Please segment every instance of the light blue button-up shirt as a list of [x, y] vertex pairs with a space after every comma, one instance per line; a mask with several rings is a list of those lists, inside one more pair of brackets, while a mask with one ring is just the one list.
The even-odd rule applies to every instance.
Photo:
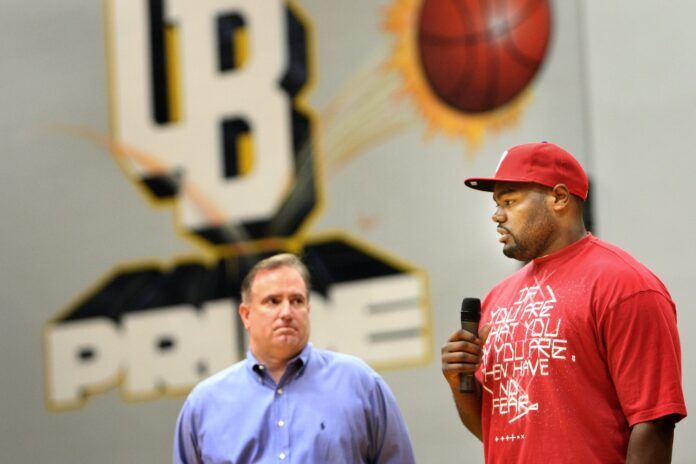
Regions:
[[280, 382], [276, 384], [263, 365], [249, 352], [246, 359], [201, 382], [190, 394], [183, 406], [176, 425], [173, 454], [173, 463], [293, 463], [298, 464], [319, 463], [342, 464], [371, 463], [410, 464], [415, 462], [407, 429], [392, 393], [381, 377], [362, 361], [352, 356], [316, 349], [308, 344], [298, 356], [290, 361]]

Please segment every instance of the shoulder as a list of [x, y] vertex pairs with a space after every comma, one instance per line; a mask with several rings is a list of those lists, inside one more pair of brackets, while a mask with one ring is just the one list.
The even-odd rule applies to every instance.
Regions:
[[233, 391], [239, 387], [243, 383], [245, 378], [246, 360], [242, 360], [214, 374], [198, 383], [188, 395], [187, 402], [195, 404], [215, 395], [220, 391]]
[[352, 355], [314, 348], [312, 354], [312, 363], [315, 363], [315, 367], [333, 376], [339, 376], [351, 382], [356, 382], [366, 386], [373, 386], [381, 381], [381, 376], [364, 361], [357, 357]]
[[660, 279], [645, 265], [640, 262], [629, 253], [615, 245], [593, 237], [593, 239], [573, 263], [580, 271], [577, 275], [586, 288], [595, 316], [600, 324], [614, 317], [636, 317], [643, 314], [650, 315], [655, 311], [663, 311], [667, 314], [674, 315], [676, 311], [675, 305], [668, 290]]
[[603, 265], [608, 266], [612, 269], [621, 269], [628, 270], [633, 269], [637, 271], [647, 270], [647, 267], [641, 263], [629, 253], [618, 246], [602, 240], [596, 237], [592, 237], [592, 240], [588, 242], [586, 249], [588, 256], [599, 261]]
[[323, 366], [333, 368], [339, 368], [362, 374], [377, 375], [375, 371], [363, 360], [353, 355], [326, 350], [314, 348], [312, 354], [314, 360]]
[[315, 368], [320, 370], [319, 376], [325, 385], [334, 385], [336, 395], [347, 395], [354, 400], [359, 400], [365, 405], [369, 404], [373, 407], [386, 404], [396, 408], [396, 399], [386, 380], [363, 360], [353, 355], [315, 349], [312, 362], [317, 361]]
[[599, 279], [606, 281], [613, 281], [613, 285], [625, 287], [627, 291], [641, 291], [652, 290], [669, 296], [666, 288], [659, 278], [645, 265], [639, 261], [630, 254], [617, 246], [593, 237], [587, 248], [586, 262], [588, 271], [595, 275]]

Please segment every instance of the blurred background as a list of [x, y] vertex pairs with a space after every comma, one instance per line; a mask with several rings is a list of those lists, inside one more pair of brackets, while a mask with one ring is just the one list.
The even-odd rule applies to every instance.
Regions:
[[[1, 462], [170, 462], [174, 422], [187, 391], [201, 378], [239, 358], [245, 340], [236, 323], [234, 283], [259, 256], [286, 249], [306, 255], [315, 272], [314, 344], [360, 355], [376, 367], [394, 391], [409, 427], [418, 463], [483, 462], [482, 446], [461, 426], [439, 367], [439, 347], [457, 326], [461, 297], [480, 295], [519, 266], [502, 255], [491, 218], [491, 197], [465, 188], [464, 177], [493, 174], [502, 151], [515, 144], [548, 139], [565, 147], [583, 163], [592, 180], [591, 226], [594, 234], [629, 251], [662, 278], [676, 302], [683, 355], [683, 381], [688, 407], [696, 392], [695, 350], [694, 231], [696, 216], [687, 203], [696, 162], [691, 152], [696, 144], [696, 59], [693, 2], [602, 1], [328, 0], [227, 0], [190, 2], [181, 0], [43, 1], [0, 0], [0, 124], [2, 241], [0, 451]], [[676, 427], [674, 463], [696, 462], [695, 427], [689, 417]], [[354, 314], [371, 299], [397, 300], [406, 293], [410, 302], [379, 322]]]

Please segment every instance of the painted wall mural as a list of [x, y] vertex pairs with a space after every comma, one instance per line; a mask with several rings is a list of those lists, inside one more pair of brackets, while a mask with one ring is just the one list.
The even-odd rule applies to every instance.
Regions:
[[[113, 263], [115, 268], [47, 323], [44, 329], [45, 398], [48, 408], [59, 410], [82, 406], [90, 395], [118, 388], [124, 400], [154, 399], [164, 394], [185, 392], [204, 377], [243, 358], [246, 342], [236, 311], [240, 280], [258, 260], [284, 250], [302, 255], [312, 274], [313, 341], [317, 346], [356, 354], [377, 368], [422, 365], [432, 357], [431, 309], [427, 275], [421, 268], [344, 231], [311, 235], [307, 227], [321, 215], [324, 185], [333, 173], [375, 144], [424, 122], [426, 133], [461, 138], [471, 149], [481, 144], [485, 131], [500, 130], [518, 119], [529, 96], [529, 85], [542, 65], [551, 35], [551, 14], [548, 1], [477, 2], [472, 1], [396, 0], [382, 13], [385, 37], [393, 46], [390, 56], [377, 58], [366, 72], [357, 72], [321, 113], [310, 107], [305, 98], [317, 76], [312, 61], [312, 21], [295, 1], [253, 1], [109, 0], [105, 3], [109, 73], [111, 134], [105, 135], [86, 128], [65, 128], [70, 133], [107, 149], [125, 176], [154, 208], [172, 208], [176, 231], [198, 247], [199, 253], [162, 262]], [[408, 111], [393, 111], [379, 99], [390, 99]], [[360, 119], [365, 104], [374, 104], [368, 120]]]

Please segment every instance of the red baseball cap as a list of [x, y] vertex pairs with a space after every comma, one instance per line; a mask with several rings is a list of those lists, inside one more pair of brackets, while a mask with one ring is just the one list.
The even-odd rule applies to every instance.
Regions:
[[560, 184], [565, 184], [570, 192], [579, 197], [584, 201], [587, 197], [588, 189], [588, 177], [579, 162], [568, 152], [557, 145], [547, 142], [523, 144], [513, 147], [502, 153], [494, 178], [467, 178], [464, 182], [468, 187], [478, 190], [492, 192], [496, 182], [507, 182], [534, 183], [550, 187]]

